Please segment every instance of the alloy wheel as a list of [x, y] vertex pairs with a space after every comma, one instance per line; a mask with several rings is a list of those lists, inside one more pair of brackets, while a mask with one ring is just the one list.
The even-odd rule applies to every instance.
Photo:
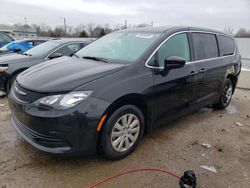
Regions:
[[223, 99], [224, 104], [226, 104], [226, 105], [230, 102], [233, 92], [233, 88], [231, 84], [227, 84], [229, 85], [226, 85], [224, 90]]
[[140, 123], [139, 119], [136, 115], [132, 114], [125, 114], [118, 119], [113, 128], [111, 134], [111, 143], [114, 150], [118, 152], [122, 152], [126, 151], [134, 145], [138, 138], [140, 131]]

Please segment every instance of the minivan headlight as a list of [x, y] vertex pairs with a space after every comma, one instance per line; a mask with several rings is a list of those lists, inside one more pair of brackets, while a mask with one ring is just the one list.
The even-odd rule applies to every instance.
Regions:
[[45, 106], [50, 107], [56, 109], [67, 109], [75, 106], [81, 102], [85, 100], [91, 95], [92, 91], [74, 91], [67, 94], [47, 96], [37, 100], [33, 103], [37, 106]]
[[8, 68], [8, 65], [7, 64], [4, 64], [0, 65], [0, 73], [1, 73], [5, 72]]

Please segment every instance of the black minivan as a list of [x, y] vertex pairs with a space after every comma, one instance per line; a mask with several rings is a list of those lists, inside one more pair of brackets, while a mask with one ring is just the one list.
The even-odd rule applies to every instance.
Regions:
[[72, 58], [68, 57], [59, 58], [47, 63], [40, 64], [29, 69], [20, 74], [12, 87], [9, 97], [9, 102], [12, 113], [12, 122], [14, 126], [24, 139], [35, 147], [46, 152], [57, 154], [92, 154], [99, 151], [106, 157], [113, 160], [120, 159], [128, 155], [135, 149], [145, 132], [150, 132], [155, 128], [183, 115], [197, 110], [209, 104], [221, 109], [228, 107], [237, 82], [241, 67], [240, 55], [234, 39], [227, 34], [212, 30], [189, 27], [167, 27], [153, 28], [144, 28], [130, 29], [114, 32], [97, 40], [81, 50]]

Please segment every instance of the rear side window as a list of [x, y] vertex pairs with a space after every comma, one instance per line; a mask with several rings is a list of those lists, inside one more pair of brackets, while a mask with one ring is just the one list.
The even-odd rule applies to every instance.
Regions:
[[199, 33], [192, 33], [192, 38], [194, 50], [194, 56], [195, 60], [200, 60], [205, 59], [218, 57], [219, 55], [217, 43], [215, 34]]
[[43, 40], [39, 41], [40, 40], [36, 41], [32, 41], [34, 42], [34, 46], [40, 45], [41, 44], [47, 41], [41, 41]]
[[[164, 66], [164, 62], [167, 57], [174, 56], [178, 56], [184, 58], [188, 63], [190, 60], [190, 54], [188, 38], [186, 33], [181, 33], [183, 34], [178, 34], [174, 36], [165, 42], [159, 49], [157, 53], [158, 53], [158, 57], [159, 67], [163, 67]], [[153, 61], [152, 59], [149, 63], [149, 65], [154, 65]]]
[[219, 45], [220, 55], [221, 56], [231, 55], [234, 54], [235, 48], [235, 44], [233, 39], [225, 36], [218, 35], [217, 37]]
[[74, 43], [76, 44], [71, 44], [64, 46], [53, 53], [57, 53], [67, 56], [69, 56], [78, 51], [81, 49], [80, 44], [81, 43]]

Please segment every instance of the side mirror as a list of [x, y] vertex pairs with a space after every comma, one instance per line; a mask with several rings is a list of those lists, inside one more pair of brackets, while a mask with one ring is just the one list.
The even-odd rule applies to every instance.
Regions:
[[164, 70], [177, 69], [183, 67], [184, 67], [184, 66], [186, 62], [184, 58], [176, 56], [169, 56], [171, 57], [167, 57], [164, 62]]
[[21, 49], [18, 48], [13, 51], [16, 53], [21, 52]]
[[60, 57], [64, 56], [63, 55], [59, 53], [55, 53], [51, 54], [49, 57], [48, 55], [48, 59], [52, 59]]

